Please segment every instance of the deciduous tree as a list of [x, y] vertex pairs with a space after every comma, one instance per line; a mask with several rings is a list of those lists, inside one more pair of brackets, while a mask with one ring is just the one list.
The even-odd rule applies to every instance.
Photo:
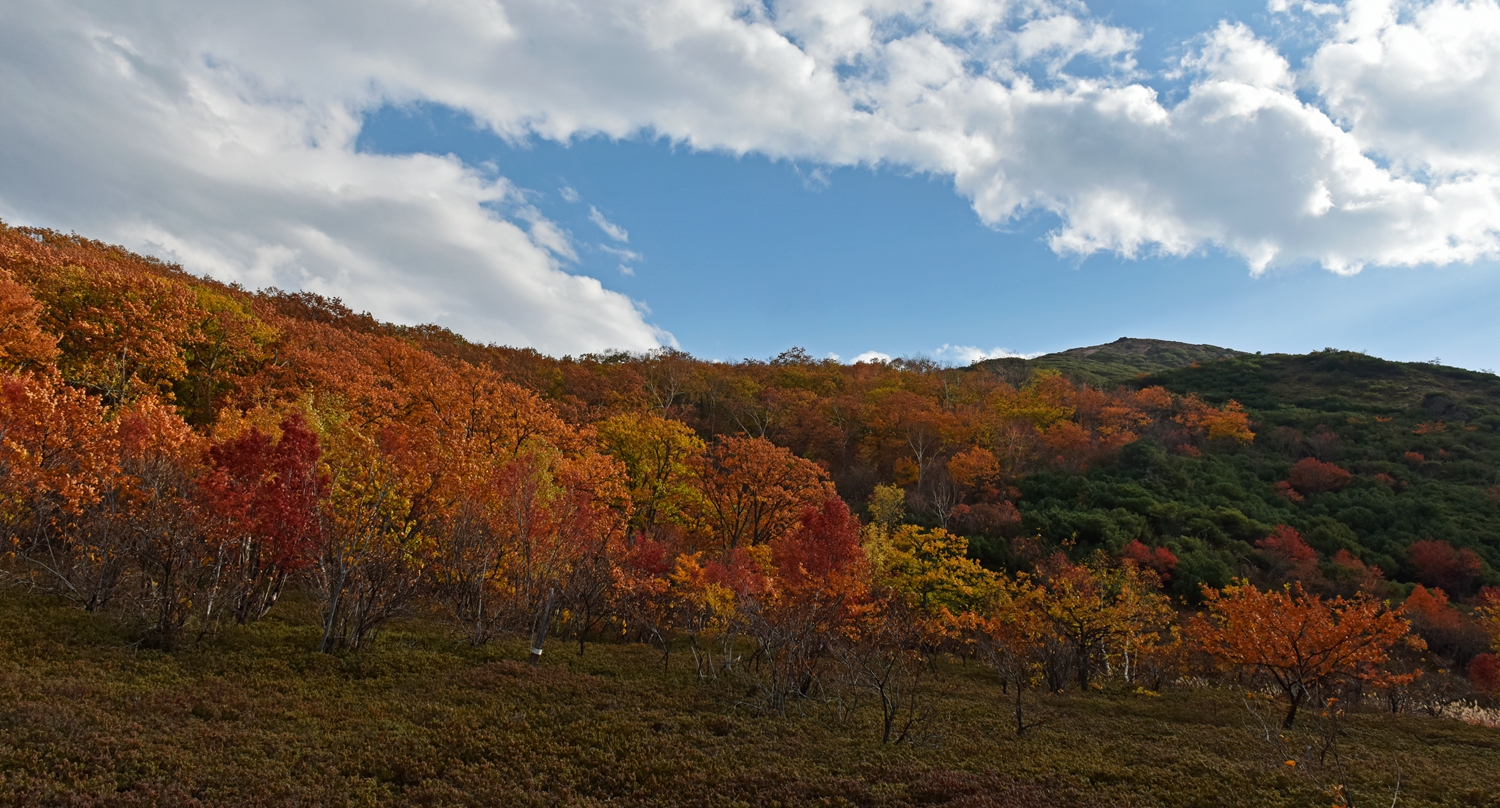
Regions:
[[57, 339], [42, 330], [38, 325], [42, 307], [23, 286], [15, 281], [9, 272], [0, 268], [0, 372], [13, 372], [25, 370], [39, 370], [53, 365], [57, 356]]
[[973, 652], [999, 675], [1005, 688], [1013, 697], [1013, 712], [1017, 736], [1023, 735], [1029, 727], [1025, 717], [1023, 697], [1042, 669], [1044, 650], [1051, 639], [1052, 625], [1039, 603], [1044, 593], [1023, 574], [1012, 579], [997, 575], [984, 590], [974, 608], [953, 616], [949, 623], [950, 629], [964, 650]]
[[155, 645], [170, 650], [178, 644], [183, 630], [193, 618], [213, 619], [220, 596], [229, 583], [225, 548], [210, 535], [197, 480], [203, 471], [204, 443], [174, 411], [149, 395], [138, 398], [116, 419], [121, 473], [114, 483], [115, 512], [140, 575], [136, 594], [150, 623], [148, 636]]
[[1257, 541], [1256, 545], [1268, 565], [1271, 578], [1279, 582], [1296, 581], [1311, 582], [1321, 577], [1318, 568], [1318, 554], [1303, 538], [1298, 531], [1288, 525], [1278, 525], [1272, 535]]
[[684, 524], [698, 494], [694, 481], [694, 467], [704, 450], [704, 443], [682, 422], [647, 413], [629, 412], [610, 418], [595, 425], [600, 447], [622, 464], [628, 481], [631, 510], [627, 540], [633, 544], [640, 536], [660, 540], [659, 530], [669, 525], [680, 526]]
[[1294, 464], [1286, 483], [1297, 492], [1305, 496], [1341, 490], [1351, 482], [1353, 474], [1333, 463], [1325, 462], [1309, 457], [1301, 460]]
[[818, 508], [805, 508], [795, 528], [771, 543], [774, 573], [761, 607], [751, 616], [750, 630], [759, 644], [769, 679], [767, 691], [775, 710], [784, 711], [790, 695], [809, 695], [833, 646], [847, 633], [851, 618], [865, 606], [870, 589], [869, 566], [860, 542], [860, 526], [841, 499], [830, 497]]
[[849, 635], [834, 648], [843, 686], [871, 697], [880, 712], [879, 730], [883, 744], [899, 743], [911, 740], [924, 715], [925, 680], [928, 666], [922, 658], [921, 646], [929, 633], [922, 619], [914, 613], [906, 598], [896, 593], [886, 592], [880, 594], [852, 625]]
[[1432, 540], [1423, 540], [1413, 543], [1407, 550], [1407, 556], [1416, 570], [1418, 579], [1426, 585], [1441, 588], [1453, 596], [1462, 597], [1471, 593], [1474, 584], [1483, 569], [1483, 562], [1474, 551], [1468, 548], [1456, 549], [1446, 541]]
[[[1127, 672], [1130, 668], [1131, 655], [1139, 653], [1142, 647], [1157, 642], [1174, 616], [1167, 599], [1156, 590], [1159, 582], [1155, 575], [1130, 562], [1116, 566], [1100, 553], [1084, 564], [1073, 563], [1061, 553], [1056, 553], [1038, 565], [1037, 579], [1042, 591], [1036, 603], [1069, 654], [1072, 669], [1080, 687], [1087, 688], [1093, 679], [1095, 671], [1112, 652], [1120, 656]], [[1051, 685], [1056, 691], [1061, 685], [1054, 675]]]
[[814, 463], [798, 457], [762, 438], [730, 436], [720, 439], [692, 462], [699, 495], [693, 503], [693, 523], [703, 548], [712, 549], [726, 559], [737, 548], [764, 545], [792, 528], [804, 508], [819, 506], [835, 492], [824, 471]]
[[262, 618], [275, 603], [290, 576], [311, 566], [323, 542], [322, 504], [328, 494], [328, 476], [318, 465], [322, 454], [318, 438], [299, 412], [282, 418], [277, 439], [251, 425], [242, 435], [213, 444], [208, 451], [213, 470], [203, 478], [201, 486], [216, 518], [215, 523], [225, 547], [228, 608], [236, 622], [243, 624]]
[[326, 447], [330, 477], [322, 544], [314, 569], [316, 592], [322, 602], [323, 631], [318, 650], [329, 653], [342, 649], [360, 650], [378, 628], [399, 612], [418, 592], [427, 571], [434, 537], [428, 531], [434, 525], [424, 495], [430, 485], [418, 466], [413, 469], [403, 435], [393, 429], [376, 436], [345, 424], [334, 430]]
[[901, 525], [889, 534], [874, 536], [866, 548], [878, 584], [905, 598], [914, 614], [933, 619], [944, 610], [950, 613], [959, 613], [969, 609], [989, 584], [993, 574], [967, 556], [969, 540], [939, 528], [929, 530], [913, 525]]
[[20, 573], [30, 582], [57, 593], [91, 611], [108, 606], [117, 591], [127, 567], [128, 553], [105, 496], [120, 467], [116, 432], [105, 420], [105, 412], [98, 399], [63, 383], [55, 372], [0, 377], [0, 529], [4, 529], [5, 551], [20, 560]]
[[1165, 583], [1169, 582], [1178, 563], [1178, 557], [1166, 547], [1151, 548], [1134, 538], [1121, 552], [1122, 559], [1131, 561], [1143, 569], [1150, 569]]
[[44, 305], [43, 328], [59, 337], [59, 369], [67, 380], [101, 396], [108, 404], [119, 404], [147, 392], [170, 393], [172, 385], [187, 373], [182, 347], [191, 334], [197, 308], [193, 293], [183, 284], [139, 272], [65, 266], [39, 276], [32, 292]]
[[1267, 679], [1276, 685], [1288, 703], [1282, 727], [1292, 727], [1300, 707], [1310, 697], [1320, 702], [1339, 693], [1343, 687], [1364, 682], [1387, 685], [1415, 675], [1395, 675], [1382, 669], [1394, 645], [1405, 642], [1421, 647], [1421, 640], [1410, 636], [1410, 623], [1382, 603], [1366, 596], [1328, 600], [1305, 592], [1298, 583], [1264, 593], [1243, 580], [1219, 590], [1204, 588], [1207, 613], [1192, 622], [1189, 633], [1198, 646], [1226, 669], [1238, 669]]

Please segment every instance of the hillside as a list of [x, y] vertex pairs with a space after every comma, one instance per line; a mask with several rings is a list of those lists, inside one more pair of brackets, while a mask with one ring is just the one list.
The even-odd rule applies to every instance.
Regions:
[[1329, 350], [1305, 355], [1241, 355], [1210, 363], [1163, 368], [1133, 382], [1139, 385], [1159, 384], [1170, 389], [1193, 392], [1211, 400], [1236, 400], [1250, 408], [1263, 411], [1294, 409], [1319, 412], [1419, 417], [1424, 420], [1471, 423], [1493, 415], [1500, 404], [1500, 376], [1428, 363], [1398, 363], [1354, 352]]
[[[1402, 551], [1417, 541], [1439, 539], [1473, 550], [1494, 570], [1500, 559], [1500, 377], [1422, 363], [1396, 363], [1345, 351], [1298, 355], [1242, 356], [1157, 373], [1131, 381], [1136, 388], [1156, 385], [1216, 402], [1237, 401], [1246, 407], [1258, 436], [1254, 444], [1230, 453], [1191, 459], [1147, 452], [1131, 453], [1117, 466], [1092, 470], [1084, 479], [1040, 476], [1021, 486], [1027, 492], [1022, 511], [1046, 534], [1075, 536], [1086, 542], [1116, 543], [1146, 532], [1171, 543], [1173, 534], [1190, 534], [1205, 545], [1179, 542], [1189, 556], [1217, 548], [1204, 566], [1218, 569], [1216, 580], [1223, 580], [1251, 558], [1253, 541], [1272, 523], [1295, 524], [1323, 554], [1351, 551], [1401, 580], [1420, 577]], [[1346, 487], [1293, 501], [1274, 487], [1305, 457], [1336, 464], [1355, 475]]]
[[[325, 344], [322, 357], [368, 355], [398, 348], [460, 367], [483, 367], [535, 394], [568, 423], [586, 425], [636, 408], [657, 407], [704, 436], [739, 433], [763, 437], [825, 467], [845, 499], [862, 508], [876, 484], [896, 482], [907, 489], [911, 519], [957, 527], [980, 540], [1013, 536], [1013, 521], [973, 518], [953, 524], [951, 508], [1004, 516], [1007, 502], [1045, 538], [1116, 550], [1131, 539], [1156, 544], [1178, 541], [1184, 533], [1217, 547], [1215, 568], [1235, 570], [1255, 561], [1246, 549], [1280, 522], [1320, 536], [1325, 554], [1344, 547], [1364, 556], [1398, 579], [1415, 580], [1403, 549], [1418, 539], [1442, 539], [1474, 550], [1486, 561], [1481, 580], [1500, 584], [1500, 488], [1500, 377], [1429, 364], [1397, 363], [1345, 352], [1259, 356], [1212, 346], [1129, 338], [1026, 360], [991, 360], [961, 370], [899, 360], [887, 365], [842, 366], [793, 350], [767, 361], [710, 364], [670, 350], [646, 357], [618, 354], [556, 359], [529, 350], [479, 345], [441, 328], [392, 326], [313, 295], [236, 290], [108, 245], [44, 231], [4, 228], [0, 264], [47, 298], [41, 326], [59, 335], [63, 373], [102, 393], [137, 383], [170, 393], [191, 423], [207, 426], [222, 412], [273, 408], [320, 384], [339, 399], [387, 395], [347, 388], [348, 382], [310, 347]], [[995, 390], [1024, 386], [1038, 368], [1102, 390], [1164, 388], [1180, 396], [1245, 406], [1257, 435], [1252, 444], [1216, 443], [1181, 452], [1161, 425], [1145, 429], [1141, 446], [1121, 458], [1096, 435], [1073, 447], [1041, 433], [1003, 448], [994, 441]], [[119, 327], [105, 311], [89, 312], [69, 268], [123, 280], [86, 290], [87, 295], [123, 294], [135, 278], [153, 278], [213, 303], [199, 315], [202, 327], [161, 329], [152, 341], [117, 330], [112, 349], [90, 334]], [[1052, 480], [1077, 488], [1090, 475], [1134, 482], [1183, 477], [1203, 484], [1161, 489], [1123, 509], [1059, 497]], [[1294, 502], [1275, 490], [1294, 464], [1307, 457], [1348, 465], [1355, 476], [1348, 490]], [[947, 464], [968, 447], [982, 448], [997, 459], [995, 484], [953, 487]], [[177, 351], [177, 359], [135, 361], [129, 379], [104, 379], [113, 349]], [[290, 359], [307, 365], [303, 378], [265, 371]], [[1042, 395], [1066, 407], [1075, 393], [1060, 389]], [[161, 300], [156, 317], [183, 303]], [[232, 301], [240, 314], [212, 313]], [[932, 444], [912, 455], [916, 436]], [[1197, 499], [1204, 484], [1220, 492]]]
[[[1248, 355], [1243, 352], [1210, 345], [1200, 345], [1152, 339], [1122, 338], [1108, 344], [1077, 348], [1040, 356], [1025, 362], [1027, 366], [1055, 370], [1075, 381], [1098, 387], [1108, 387], [1133, 383], [1141, 376]], [[989, 360], [976, 364], [977, 369], [1012, 360]]]
[[21, 804], [545, 803], [712, 804], [942, 805], [1223, 804], [1227, 792], [1244, 805], [1386, 799], [1400, 758], [1401, 799], [1411, 804], [1493, 804], [1482, 777], [1496, 763], [1495, 731], [1452, 721], [1495, 722], [1500, 676], [1500, 383], [1491, 375], [1332, 351], [1288, 357], [1134, 339], [1042, 357], [951, 368], [921, 358], [846, 365], [793, 349], [763, 360], [711, 363], [674, 350], [565, 357], [472, 342], [439, 326], [399, 327], [313, 294], [240, 289], [76, 235], [0, 225], [0, 685], [0, 801]]
[[[1049, 539], [1117, 550], [1132, 539], [1155, 545], [1175, 543], [1189, 555], [1212, 553], [1215, 581], [1255, 563], [1253, 544], [1280, 522], [1316, 536], [1324, 554], [1347, 548], [1403, 581], [1418, 577], [1403, 551], [1416, 540], [1439, 539], [1476, 551], [1486, 564], [1478, 579], [1500, 585], [1500, 446], [1500, 377], [1423, 363], [1395, 363], [1348, 352], [1259, 356], [1212, 346], [1129, 338], [1026, 360], [992, 360], [959, 370], [899, 360], [888, 365], [841, 366], [794, 350], [767, 361], [710, 364], [670, 350], [647, 357], [618, 354], [556, 359], [528, 350], [474, 344], [442, 328], [392, 326], [314, 295], [245, 292], [76, 236], [5, 228], [0, 265], [57, 302], [44, 308], [43, 326], [59, 333], [62, 371], [99, 391], [133, 382], [96, 379], [111, 359], [81, 321], [108, 316], [76, 309], [83, 299], [60, 282], [74, 266], [103, 277], [155, 277], [175, 288], [195, 288], [199, 300], [232, 300], [244, 314], [231, 322], [221, 313], [201, 336], [170, 328], [139, 349], [164, 350], [160, 337], [177, 334], [179, 358], [161, 366], [138, 361], [137, 379], [154, 368], [181, 367], [149, 384], [170, 391], [190, 423], [208, 425], [223, 411], [251, 411], [296, 397], [311, 381], [338, 397], [373, 395], [353, 389], [306, 349], [317, 344], [339, 351], [413, 350], [444, 363], [486, 368], [532, 392], [569, 423], [584, 425], [633, 409], [656, 406], [703, 436], [749, 432], [823, 465], [847, 501], [862, 508], [876, 484], [896, 482], [906, 488], [911, 519], [967, 531], [985, 557], [1005, 563], [993, 539], [1010, 540], [1018, 524]], [[1097, 435], [1069, 448], [1043, 434], [1003, 448], [994, 442], [994, 390], [1024, 386], [1038, 368], [1102, 390], [1164, 388], [1180, 396], [1245, 406], [1257, 438], [1250, 444], [1214, 443], [1185, 454], [1159, 426], [1148, 428], [1141, 446], [1119, 457]], [[1307, 457], [1348, 466], [1354, 477], [1347, 489], [1295, 502], [1276, 491], [1295, 463]], [[991, 484], [953, 487], [947, 464], [968, 447], [984, 448], [999, 464]], [[309, 362], [305, 379], [264, 375], [273, 357]], [[1126, 494], [1102, 496], [1088, 480], [1113, 480]], [[983, 516], [953, 521], [951, 511], [958, 505]], [[930, 432], [919, 458], [912, 457], [913, 438]], [[204, 352], [205, 338], [237, 351]], [[1178, 585], [1189, 593], [1197, 582], [1179, 578]]]

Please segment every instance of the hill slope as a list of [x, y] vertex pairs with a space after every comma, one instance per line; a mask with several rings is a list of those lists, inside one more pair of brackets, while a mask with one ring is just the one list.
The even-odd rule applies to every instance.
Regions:
[[977, 363], [975, 369], [996, 369], [1021, 365], [1028, 367], [1055, 370], [1074, 381], [1105, 388], [1131, 383], [1143, 374], [1150, 374], [1247, 355], [1243, 352], [1211, 345], [1193, 344], [1162, 340], [1124, 337], [1107, 344], [1076, 348], [1036, 357], [1030, 360], [1000, 359]]
[[1500, 406], [1500, 376], [1428, 363], [1398, 363], [1354, 352], [1328, 350], [1304, 355], [1240, 355], [1193, 367], [1186, 365], [1158, 370], [1135, 382], [1141, 385], [1159, 384], [1169, 389], [1193, 392], [1211, 400], [1235, 400], [1256, 410], [1300, 409], [1329, 412], [1362, 412], [1374, 415], [1407, 415], [1448, 422], [1466, 422], [1482, 418]]
[[[439, 327], [396, 327], [314, 295], [242, 290], [75, 236], [0, 226], [0, 530], [0, 608], [0, 804], [703, 804], [950, 805], [1309, 804], [1327, 795], [1335, 772], [1305, 755], [1328, 714], [1303, 718], [1282, 750], [1237, 688], [1195, 686], [1214, 675], [1176, 637], [1192, 601], [1238, 577], [1270, 590], [1295, 581], [1314, 593], [1420, 605], [1427, 651], [1404, 647], [1392, 665], [1427, 675], [1396, 690], [1339, 689], [1352, 714], [1337, 759], [1361, 799], [1388, 796], [1399, 757], [1402, 799], [1411, 804], [1493, 804], [1494, 733], [1409, 713], [1496, 694], [1486, 674], [1456, 676], [1489, 645], [1479, 586], [1500, 582], [1500, 400], [1491, 376], [1339, 353], [1263, 357], [1143, 339], [960, 370], [917, 359], [843, 366], [794, 349], [766, 361], [706, 362], [675, 351], [554, 358], [526, 350], [474, 344]], [[535, 669], [518, 663], [526, 634], [552, 628], [552, 644]], [[1057, 610], [1110, 617], [1074, 645]], [[1418, 580], [1465, 608], [1414, 596]], [[1018, 739], [1019, 702], [1038, 724]], [[1027, 624], [1019, 651], [1007, 626]]]
[[[116, 348], [177, 354], [135, 364], [135, 387], [169, 392], [190, 423], [207, 430], [221, 413], [287, 405], [310, 387], [368, 399], [389, 410], [388, 391], [402, 387], [382, 353], [425, 354], [448, 368], [484, 367], [533, 392], [568, 423], [584, 426], [623, 412], [660, 409], [704, 437], [748, 432], [765, 438], [825, 467], [847, 501], [860, 508], [878, 484], [896, 482], [907, 491], [910, 519], [965, 532], [993, 565], [1013, 563], [1003, 548], [1020, 529], [1060, 545], [1118, 551], [1131, 541], [1174, 548], [1197, 573], [1176, 578], [1181, 594], [1264, 565], [1253, 545], [1283, 523], [1305, 532], [1328, 557], [1344, 549], [1407, 583], [1420, 577], [1405, 552], [1414, 541], [1439, 540], [1476, 551], [1487, 565], [1475, 582], [1500, 584], [1500, 377], [1422, 363], [1396, 363], [1348, 352], [1260, 356], [1208, 345], [1130, 338], [1026, 360], [1001, 358], [958, 370], [917, 362], [846, 366], [791, 351], [768, 361], [706, 362], [675, 352], [552, 358], [532, 350], [474, 344], [442, 328], [393, 326], [314, 295], [249, 292], [189, 275], [179, 268], [76, 236], [0, 226], [0, 263], [44, 302], [41, 324], [61, 337], [59, 366], [72, 383], [107, 393]], [[1104, 390], [1160, 386], [1182, 396], [1245, 405], [1257, 438], [1249, 447], [1230, 442], [1187, 446], [1160, 428], [1120, 456], [1092, 444], [1059, 453], [1057, 442], [1023, 423], [1024, 441], [994, 419], [1005, 389], [1025, 389], [1040, 368]], [[957, 501], [985, 518], [952, 520], [949, 461], [972, 448], [994, 455], [1005, 484], [972, 487]], [[1294, 500], [1277, 490], [1295, 464], [1307, 458], [1338, 464], [1354, 475], [1347, 487]], [[111, 300], [149, 292], [193, 314], [136, 334], [116, 318]], [[359, 374], [333, 367], [353, 357], [367, 357]], [[362, 377], [375, 383], [347, 392], [343, 388]], [[110, 346], [98, 334], [124, 328]]]

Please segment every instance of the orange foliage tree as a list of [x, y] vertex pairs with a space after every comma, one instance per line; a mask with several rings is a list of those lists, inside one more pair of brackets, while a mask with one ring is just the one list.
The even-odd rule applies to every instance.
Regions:
[[57, 355], [56, 338], [41, 329], [38, 322], [43, 308], [21, 284], [17, 283], [7, 271], [0, 269], [0, 369], [9, 372], [47, 367], [52, 364]]
[[1013, 578], [995, 576], [972, 608], [955, 615], [949, 623], [949, 631], [957, 640], [961, 649], [979, 657], [999, 675], [1004, 687], [1013, 697], [1013, 712], [1017, 736], [1023, 735], [1028, 728], [1025, 718], [1023, 696], [1044, 665], [1044, 649], [1052, 637], [1051, 624], [1040, 604], [1044, 593], [1023, 574]]
[[[758, 548], [737, 548], [721, 560], [704, 560], [704, 552], [682, 553], [675, 558], [666, 593], [669, 625], [687, 636], [698, 676], [702, 678], [717, 676], [720, 669], [728, 670], [736, 665], [736, 642], [746, 624], [746, 617], [754, 612], [766, 590], [765, 545]], [[718, 662], [714, 657], [714, 645], [719, 649]]]
[[922, 618], [915, 614], [906, 598], [888, 590], [877, 591], [870, 604], [850, 626], [847, 636], [834, 649], [834, 657], [839, 664], [841, 684], [859, 694], [868, 696], [879, 710], [881, 743], [898, 743], [908, 740], [924, 713], [923, 685], [929, 666], [922, 656], [921, 646], [931, 633]]
[[108, 503], [102, 502], [118, 469], [118, 442], [98, 399], [65, 384], [55, 373], [0, 377], [0, 527], [4, 532], [7, 553], [21, 562], [19, 572], [28, 582], [57, 593], [91, 611], [108, 606], [126, 571], [128, 555]]
[[720, 439], [692, 463], [699, 495], [692, 504], [695, 530], [704, 548], [711, 548], [726, 559], [736, 548], [763, 545], [792, 529], [804, 508], [819, 506], [835, 492], [824, 471], [814, 463], [798, 457], [764, 439], [732, 436]]
[[224, 547], [214, 542], [208, 529], [197, 479], [203, 470], [204, 440], [190, 430], [175, 410], [146, 395], [127, 408], [117, 420], [121, 473], [116, 481], [113, 515], [119, 521], [141, 576], [136, 594], [151, 623], [148, 636], [156, 644], [169, 650], [176, 645], [184, 628], [192, 618], [216, 619], [225, 585], [232, 579]]
[[62, 267], [40, 278], [35, 294], [46, 307], [45, 328], [59, 336], [59, 369], [68, 380], [102, 396], [109, 403], [122, 403], [146, 392], [170, 393], [173, 384], [188, 374], [182, 347], [191, 333], [196, 300], [191, 290], [178, 283], [153, 276], [115, 271], [91, 271], [82, 267]]
[[494, 467], [475, 489], [465, 493], [442, 528], [443, 538], [436, 546], [433, 570], [435, 592], [474, 645], [488, 641], [497, 631], [532, 629], [549, 600], [575, 606], [580, 642], [601, 598], [595, 587], [610, 579], [609, 569], [595, 569], [598, 564], [608, 565], [619, 549], [620, 521], [607, 500], [615, 472], [613, 464], [568, 458], [547, 446], [539, 445]]
[[1300, 706], [1311, 697], [1318, 703], [1334, 697], [1346, 686], [1368, 683], [1387, 685], [1410, 681], [1416, 674], [1397, 675], [1381, 669], [1393, 647], [1402, 641], [1421, 648], [1421, 640], [1410, 636], [1410, 623], [1382, 603], [1366, 596], [1328, 600], [1305, 592], [1299, 583], [1265, 593], [1244, 581], [1237, 581], [1220, 591], [1205, 587], [1207, 613], [1190, 623], [1190, 635], [1198, 647], [1226, 669], [1235, 669], [1268, 679], [1278, 687], [1289, 705], [1281, 726], [1292, 728]]
[[1423, 639], [1429, 649], [1446, 654], [1451, 653], [1460, 641], [1460, 633], [1463, 617], [1449, 602], [1447, 594], [1441, 589], [1430, 589], [1418, 584], [1402, 604], [1399, 612], [1411, 623], [1414, 632]]

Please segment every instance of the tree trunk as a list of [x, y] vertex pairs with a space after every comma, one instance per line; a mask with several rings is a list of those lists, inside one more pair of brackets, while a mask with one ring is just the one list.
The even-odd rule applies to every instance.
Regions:
[[1024, 735], [1025, 727], [1023, 716], [1022, 692], [1023, 688], [1018, 677], [1015, 689], [1015, 699], [1014, 712], [1016, 721], [1017, 737]]
[[894, 723], [898, 707], [894, 705], [883, 688], [881, 688], [879, 693], [881, 700], [883, 715], [883, 724], [882, 745], [890, 743]]
[[555, 589], [551, 589], [545, 604], [536, 624], [529, 662], [532, 667], [538, 666], [543, 652], [543, 647], [550, 624], [551, 613], [554, 605]]
[[1091, 648], [1080, 644], [1075, 660], [1077, 680], [1081, 690], [1087, 692], [1091, 676], [1090, 664]]
[[1306, 696], [1306, 691], [1299, 688], [1290, 692], [1290, 707], [1281, 725], [1283, 729], [1292, 729], [1298, 709]]

